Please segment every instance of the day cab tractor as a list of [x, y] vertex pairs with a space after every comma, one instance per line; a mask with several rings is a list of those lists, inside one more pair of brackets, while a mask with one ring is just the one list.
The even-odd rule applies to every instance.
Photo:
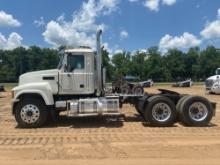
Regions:
[[220, 68], [218, 68], [215, 73], [216, 73], [215, 75], [210, 77], [206, 79], [205, 84], [206, 91], [211, 94], [220, 94]]
[[12, 104], [12, 114], [14, 115], [19, 127], [34, 128], [43, 126], [48, 119], [48, 115], [57, 116], [61, 111], [69, 117], [100, 116], [106, 115], [115, 116], [121, 115], [123, 104], [128, 103], [134, 106], [137, 111], [145, 120], [148, 126], [164, 127], [173, 126], [176, 122], [180, 122], [187, 126], [207, 126], [215, 114], [215, 109], [216, 105], [205, 98], [200, 96], [183, 95], [175, 92], [159, 88], [160, 94], [153, 94], [145, 93], [141, 95], [117, 93], [112, 92], [108, 93], [106, 92], [105, 83], [105, 69], [102, 64], [101, 45], [100, 40], [102, 31], [98, 30], [96, 38], [97, 42], [97, 54], [92, 49], [86, 48], [65, 49], [60, 56], [60, 62], [57, 69], [32, 72], [26, 73], [20, 76], [18, 86], [12, 89], [12, 95], [13, 99]]

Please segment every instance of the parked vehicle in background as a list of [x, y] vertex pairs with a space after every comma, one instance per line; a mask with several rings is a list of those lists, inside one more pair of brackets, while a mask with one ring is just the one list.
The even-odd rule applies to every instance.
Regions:
[[190, 79], [187, 80], [179, 82], [177, 82], [171, 86], [175, 87], [191, 87], [193, 85], [193, 81]]
[[219, 68], [217, 69], [216, 70], [216, 75], [210, 77], [206, 79], [205, 83], [205, 87], [208, 92], [208, 93], [219, 94], [220, 94], [220, 84], [219, 86], [220, 80], [220, 68]]
[[130, 94], [141, 95], [143, 95], [144, 91], [144, 87], [139, 83], [140, 78], [139, 77], [131, 76], [130, 75], [128, 76], [120, 77], [115, 81], [112, 83], [112, 93]]
[[141, 82], [140, 81], [141, 86], [145, 87], [143, 88], [148, 88], [153, 86], [154, 84], [153, 80], [151, 79], [149, 79], [149, 80]]
[[5, 90], [3, 85], [0, 85], [0, 92], [4, 92]]

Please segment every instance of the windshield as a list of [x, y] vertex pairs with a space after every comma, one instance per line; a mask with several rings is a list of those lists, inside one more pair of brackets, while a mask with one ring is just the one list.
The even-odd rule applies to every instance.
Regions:
[[216, 74], [219, 75], [220, 75], [220, 69], [219, 67], [216, 71]]
[[60, 60], [58, 65], [58, 69], [61, 69], [64, 56], [64, 54], [60, 54]]

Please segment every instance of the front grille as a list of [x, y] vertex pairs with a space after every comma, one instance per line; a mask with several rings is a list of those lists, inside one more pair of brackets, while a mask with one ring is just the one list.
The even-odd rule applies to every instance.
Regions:
[[205, 83], [206, 88], [211, 88], [213, 86], [214, 82], [213, 80], [206, 80]]

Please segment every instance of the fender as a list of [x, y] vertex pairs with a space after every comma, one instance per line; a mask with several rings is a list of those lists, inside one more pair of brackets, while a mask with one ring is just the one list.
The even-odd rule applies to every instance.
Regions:
[[16, 87], [11, 90], [13, 91], [15, 95], [14, 100], [19, 100], [19, 96], [23, 95], [24, 94], [39, 94], [43, 99], [46, 105], [54, 105], [53, 93], [51, 88], [49, 84], [46, 82], [39, 82], [41, 83], [37, 82], [39, 83], [32, 83], [26, 84], [19, 86]]

